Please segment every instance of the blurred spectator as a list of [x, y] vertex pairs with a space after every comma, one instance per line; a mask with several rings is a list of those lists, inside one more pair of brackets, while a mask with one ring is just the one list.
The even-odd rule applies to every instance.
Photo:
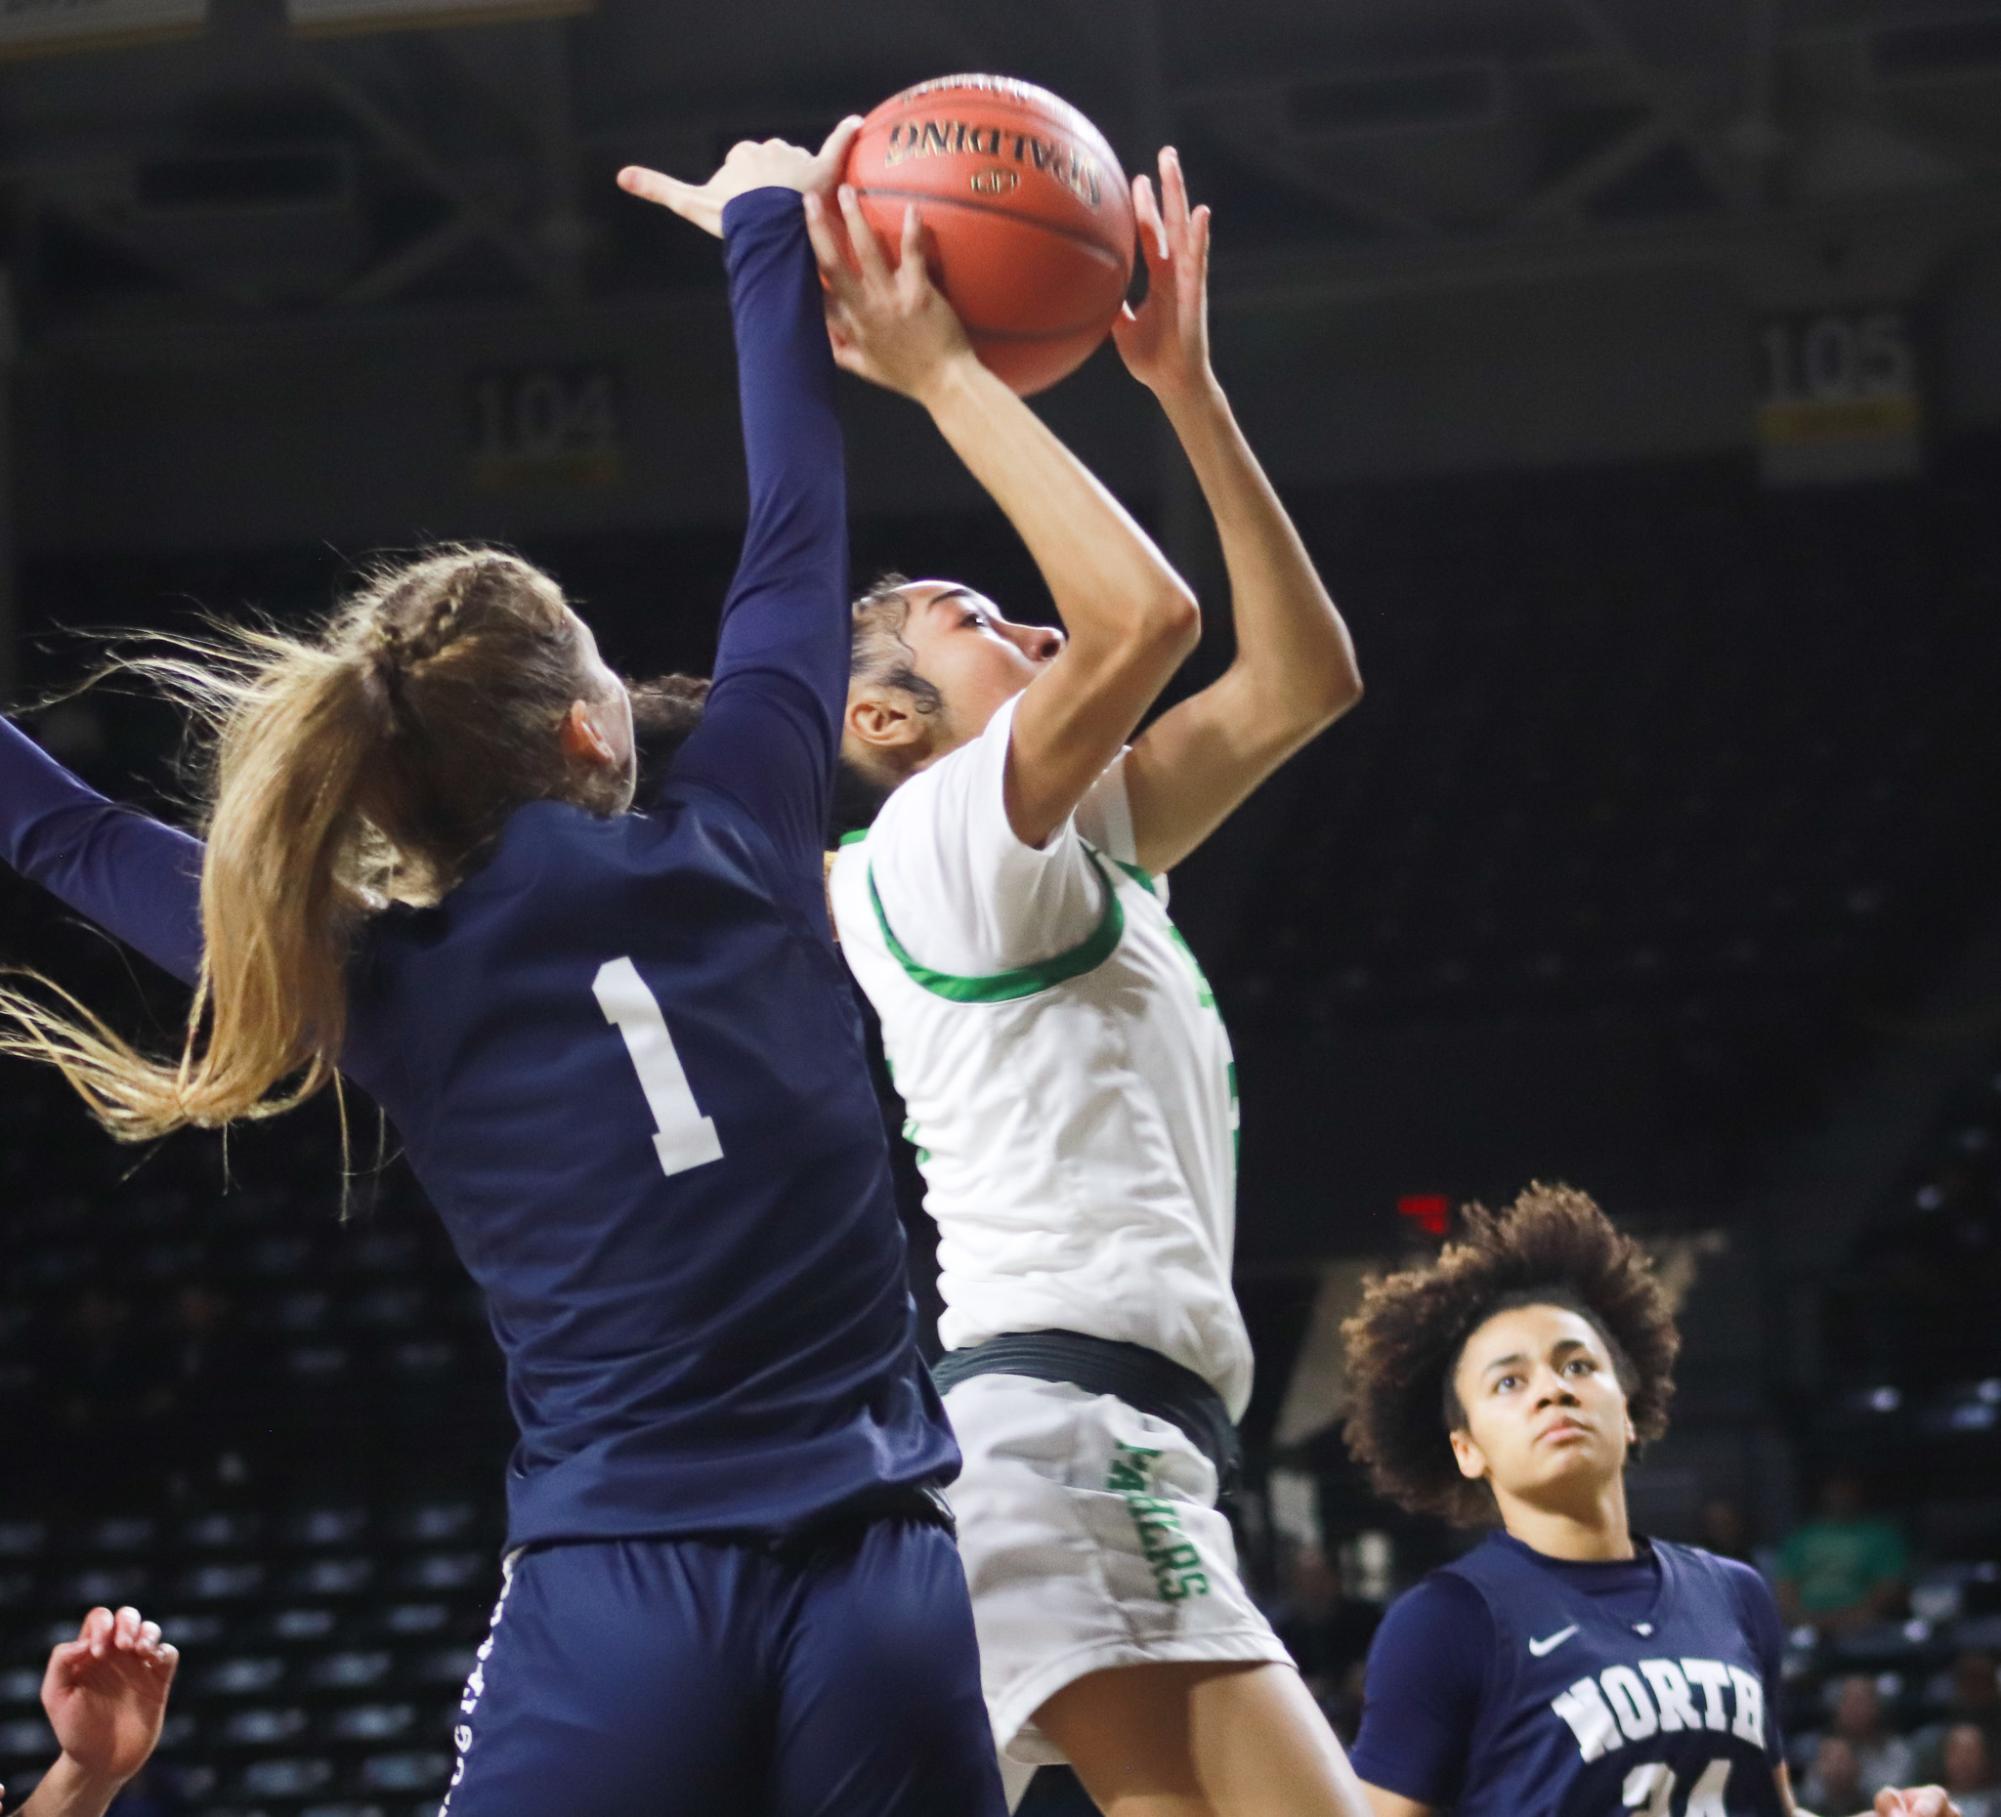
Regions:
[[1807, 1623], [1830, 1632], [1842, 1632], [1895, 1616], [1904, 1602], [1909, 1551], [1896, 1524], [1865, 1512], [1860, 1481], [1850, 1472], [1838, 1471], [1828, 1476], [1822, 1487], [1816, 1518], [1795, 1530], [1779, 1548], [1777, 1592], [1782, 1612], [1789, 1624]]
[[1984, 1731], [1973, 1723], [1958, 1723], [1947, 1729], [1942, 1746], [1940, 1780], [1959, 1808], [1962, 1817], [2001, 1817], [2001, 1787], [1995, 1784], [1994, 1758]]
[[1289, 1549], [1283, 1564], [1280, 1601], [1271, 1612], [1273, 1624], [1312, 1689], [1325, 1706], [1336, 1698], [1352, 1667], [1364, 1660], [1383, 1612], [1377, 1605], [1348, 1595], [1338, 1563], [1316, 1545], [1297, 1545]]
[[[1868, 1795], [1860, 1802], [1864, 1806], [1882, 1786], [1907, 1786], [1915, 1777], [1915, 1754], [1909, 1743], [1886, 1727], [1881, 1699], [1874, 1682], [1866, 1676], [1855, 1675], [1839, 1681], [1828, 1738], [1839, 1738], [1852, 1750], [1861, 1786]], [[1809, 1809], [1829, 1809], [1829, 1805], [1815, 1806], [1808, 1800]]]
[[168, 1366], [184, 1379], [212, 1372], [230, 1353], [229, 1303], [225, 1297], [207, 1283], [198, 1280], [184, 1283], [174, 1293], [169, 1330]]
[[1706, 1497], [1699, 1510], [1696, 1543], [1713, 1554], [1755, 1566], [1748, 1519], [1740, 1502], [1730, 1496]]
[[246, 1362], [244, 1344], [232, 1321], [229, 1301], [210, 1284], [192, 1279], [176, 1288], [161, 1324], [146, 1406], [153, 1413], [182, 1408], [200, 1412], [218, 1411], [235, 1389]]
[[1352, 1661], [1328, 1694], [1321, 1696], [1321, 1704], [1330, 1724], [1345, 1748], [1352, 1748], [1358, 1738], [1365, 1695], [1366, 1657]]
[[248, 1466], [237, 1447], [244, 1434], [246, 1411], [257, 1403], [258, 1358], [227, 1296], [206, 1281], [191, 1278], [175, 1288], [149, 1338], [150, 1371], [146, 1392], [140, 1403], [151, 1448], [145, 1452], [150, 1467], [174, 1500], [229, 1495]]
[[1993, 1654], [1968, 1649], [1955, 1657], [1951, 1671], [1951, 1689], [1946, 1701], [1945, 1718], [1950, 1725], [1971, 1725], [1982, 1733], [1990, 1760], [2001, 1760], [2001, 1671]]
[[1842, 1737], [1832, 1733], [1821, 1736], [1813, 1752], [1811, 1765], [1798, 1792], [1799, 1806], [1813, 1812], [1848, 1813], [1868, 1807], [1874, 1791], [1865, 1794], [1860, 1765], [1853, 1747]]
[[71, 1429], [96, 1429], [127, 1411], [127, 1399], [144, 1372], [136, 1372], [126, 1331], [131, 1309], [123, 1299], [100, 1286], [85, 1286], [65, 1318], [62, 1416]]

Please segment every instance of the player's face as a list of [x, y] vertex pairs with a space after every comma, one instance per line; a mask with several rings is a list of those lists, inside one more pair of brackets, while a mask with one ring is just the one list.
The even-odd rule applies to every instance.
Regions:
[[1051, 628], [1016, 624], [1005, 619], [991, 601], [972, 589], [946, 581], [926, 579], [901, 589], [909, 607], [900, 636], [912, 652], [912, 668], [941, 692], [952, 741], [962, 743], [978, 736], [1002, 705], [1024, 690], [1063, 650], [1063, 633]]
[[1531, 1305], [1498, 1313], [1478, 1327], [1462, 1349], [1453, 1380], [1466, 1424], [1450, 1438], [1463, 1475], [1486, 1478], [1499, 1496], [1536, 1501], [1599, 1485], [1622, 1472], [1633, 1434], [1624, 1392], [1602, 1339], [1587, 1318], [1561, 1306]]

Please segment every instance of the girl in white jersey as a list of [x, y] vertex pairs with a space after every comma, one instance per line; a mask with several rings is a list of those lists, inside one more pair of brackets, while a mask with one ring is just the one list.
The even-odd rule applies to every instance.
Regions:
[[821, 235], [836, 355], [849, 369], [917, 399], [1023, 536], [1069, 633], [1012, 624], [972, 588], [943, 581], [885, 581], [859, 602], [843, 757], [882, 802], [869, 831], [843, 846], [829, 891], [845, 952], [877, 1009], [939, 1227], [947, 1403], [967, 1461], [955, 1493], [989, 1706], [1014, 1802], [1038, 1764], [1068, 1759], [1102, 1808], [1121, 1817], [1363, 1812], [1359, 1787], [1279, 1641], [1242, 1586], [1219, 1496], [1251, 1385], [1251, 1351], [1232, 1289], [1237, 1091], [1228, 1040], [1205, 978], [1167, 917], [1165, 876], [1280, 764], [1360, 698], [1349, 636], [1233, 419], [1208, 364], [1206, 317], [1207, 209], [1191, 211], [1177, 159], [1161, 154], [1161, 203], [1144, 177], [1133, 186], [1150, 278], [1147, 301], [1114, 329], [1121, 356], [1168, 412], [1214, 513], [1231, 581], [1241, 647], [1225, 676], [1126, 741], [1200, 634], [1194, 599], [1148, 538], [1020, 401], [978, 364], [909, 241], [894, 273], [846, 197], [856, 268]]

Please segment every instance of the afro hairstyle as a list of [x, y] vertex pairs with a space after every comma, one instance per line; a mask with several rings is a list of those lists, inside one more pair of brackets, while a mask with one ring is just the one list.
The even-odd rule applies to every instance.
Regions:
[[1680, 1339], [1669, 1300], [1644, 1249], [1617, 1229], [1590, 1196], [1565, 1186], [1534, 1183], [1503, 1212], [1467, 1205], [1460, 1235], [1427, 1264], [1369, 1280], [1358, 1310], [1341, 1326], [1352, 1402], [1345, 1429], [1348, 1447], [1381, 1495], [1412, 1512], [1436, 1514], [1461, 1527], [1490, 1523], [1497, 1512], [1488, 1485], [1462, 1477], [1445, 1435], [1465, 1420], [1452, 1379], [1467, 1340], [1494, 1313], [1530, 1303], [1563, 1306], [1587, 1318], [1607, 1344], [1640, 1444], [1665, 1432]]

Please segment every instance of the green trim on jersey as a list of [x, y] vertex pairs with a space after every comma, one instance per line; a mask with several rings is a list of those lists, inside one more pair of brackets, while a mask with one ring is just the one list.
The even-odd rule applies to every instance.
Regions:
[[1153, 874], [1138, 864], [1114, 858], [1113, 862], [1151, 895], [1158, 899], [1160, 894]]
[[959, 976], [926, 968], [910, 954], [894, 934], [876, 888], [871, 865], [867, 878], [871, 903], [888, 950], [915, 983], [938, 996], [960, 1003], [994, 1003], [1020, 1000], [1095, 970], [1109, 959], [1124, 935], [1124, 914], [1115, 883], [1094, 849], [1084, 847], [1104, 885], [1106, 904], [1097, 928], [1080, 945], [1037, 964], [980, 977]]

